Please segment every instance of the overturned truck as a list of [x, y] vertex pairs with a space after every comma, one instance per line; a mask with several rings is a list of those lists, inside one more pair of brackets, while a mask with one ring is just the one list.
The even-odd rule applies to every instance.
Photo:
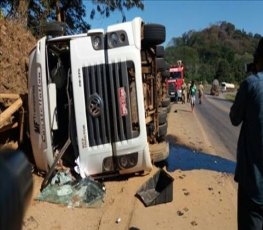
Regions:
[[[153, 162], [164, 160], [168, 155], [169, 151], [168, 144], [165, 139], [167, 131], [167, 103], [162, 103], [162, 73], [165, 68], [163, 47], [159, 45], [165, 41], [165, 27], [158, 24], [145, 24], [141, 18], [136, 18], [132, 21], [109, 26], [106, 30], [100, 29], [93, 29], [84, 34], [69, 36], [46, 36], [39, 40], [36, 46], [30, 53], [28, 89], [30, 138], [34, 157], [37, 166], [40, 170], [49, 171], [61, 156], [64, 163], [73, 164], [77, 161], [81, 172], [85, 175], [100, 175], [125, 174], [151, 170]], [[53, 35], [57, 33], [53, 26], [46, 32]]]

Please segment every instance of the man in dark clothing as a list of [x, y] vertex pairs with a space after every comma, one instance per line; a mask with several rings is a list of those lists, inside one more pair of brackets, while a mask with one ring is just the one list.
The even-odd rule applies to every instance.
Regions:
[[237, 126], [242, 123], [237, 149], [237, 162], [235, 175], [235, 179], [238, 183], [238, 230], [263, 230], [263, 38], [261, 39], [254, 55], [254, 73], [248, 77], [241, 83], [240, 87], [230, 111], [230, 118], [233, 125]]

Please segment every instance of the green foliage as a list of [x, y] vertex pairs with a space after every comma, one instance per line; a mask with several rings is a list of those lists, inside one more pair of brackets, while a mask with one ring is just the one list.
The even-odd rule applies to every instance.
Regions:
[[28, 26], [35, 35], [39, 35], [41, 31], [41, 26], [49, 21], [58, 21], [56, 7], [58, 3], [61, 21], [66, 22], [67, 26], [67, 34], [86, 32], [91, 26], [83, 19], [86, 15], [86, 10], [82, 0], [51, 0], [47, 1], [31, 0], [28, 9]]
[[187, 73], [188, 79], [191, 80], [212, 82], [215, 77], [220, 81], [232, 82], [237, 83], [241, 82], [247, 75], [245, 72], [245, 64], [253, 61], [253, 54], [261, 35], [257, 34], [247, 33], [243, 30], [236, 29], [234, 25], [224, 21], [198, 32], [192, 30], [182, 35], [182, 37], [172, 38], [168, 46], [165, 50], [165, 55], [166, 61], [170, 64], [174, 64], [178, 59], [183, 60]]
[[132, 8], [136, 7], [143, 10], [144, 6], [141, 0], [92, 0], [94, 7], [91, 9], [86, 9], [85, 0], [0, 0], [0, 10], [6, 12], [5, 17], [13, 19], [17, 19], [25, 23], [25, 27], [26, 26], [37, 36], [40, 32], [41, 25], [49, 21], [58, 21], [58, 12], [62, 22], [66, 22], [67, 26], [67, 34], [86, 32], [90, 28], [90, 24], [86, 21], [86, 14], [90, 12], [90, 19], [93, 19], [96, 13], [96, 12], [109, 18], [111, 12], [116, 11], [120, 11], [122, 16], [122, 20], [125, 21], [125, 9], [129, 10]]
[[90, 18], [93, 19], [97, 13], [104, 16], [108, 17], [110, 16], [110, 12], [112, 12], [116, 10], [120, 11], [122, 15], [122, 21], [125, 22], [126, 20], [124, 9], [130, 10], [131, 8], [136, 7], [142, 10], [144, 9], [144, 5], [141, 0], [92, 0], [92, 2], [96, 8], [94, 7], [91, 12], [90, 14]]
[[236, 95], [234, 94], [224, 94], [224, 98], [229, 101], [234, 102], [235, 98]]

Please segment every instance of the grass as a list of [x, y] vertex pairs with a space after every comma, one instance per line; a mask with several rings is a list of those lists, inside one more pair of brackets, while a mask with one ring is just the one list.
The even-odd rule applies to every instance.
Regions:
[[[234, 102], [236, 94], [236, 91], [232, 92], [225, 92], [223, 95], [225, 99], [229, 101]], [[211, 84], [205, 84], [204, 87], [204, 91], [206, 94], [210, 94]], [[221, 90], [221, 88], [219, 89]], [[221, 95], [221, 91], [220, 92]]]
[[224, 96], [226, 100], [230, 100], [228, 101], [234, 102], [236, 94], [229, 93], [225, 93]]

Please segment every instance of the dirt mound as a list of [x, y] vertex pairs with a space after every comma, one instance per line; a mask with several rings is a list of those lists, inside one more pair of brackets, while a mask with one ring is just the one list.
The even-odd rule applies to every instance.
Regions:
[[15, 21], [8, 21], [0, 18], [0, 93], [15, 93], [22, 94], [27, 93], [27, 79], [28, 59], [28, 55], [31, 50], [34, 46], [36, 41], [32, 34], [25, 27], [19, 23]]

